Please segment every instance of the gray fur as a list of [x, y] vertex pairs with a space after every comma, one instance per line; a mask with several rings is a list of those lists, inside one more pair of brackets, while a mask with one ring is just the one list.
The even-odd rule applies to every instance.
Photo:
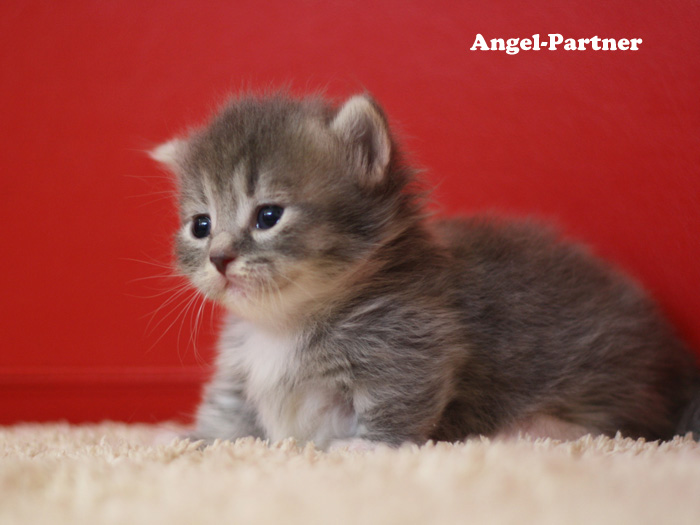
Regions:
[[[196, 435], [207, 439], [252, 436], [275, 439], [292, 435], [325, 447], [337, 440], [356, 438], [392, 444], [461, 439], [477, 434], [494, 435], [523, 419], [547, 415], [594, 432], [667, 439], [678, 431], [700, 431], [700, 397], [694, 360], [639, 287], [577, 245], [536, 224], [483, 217], [435, 222], [425, 219], [413, 170], [403, 162], [381, 109], [369, 97], [354, 97], [339, 109], [319, 98], [299, 100], [277, 95], [269, 97], [248, 96], [229, 102], [207, 127], [153, 154], [178, 174], [182, 225], [175, 242], [178, 267], [206, 295], [231, 309], [221, 341], [217, 372], [199, 409]], [[266, 233], [255, 229], [255, 212], [264, 203], [284, 206], [283, 221]], [[216, 250], [227, 250], [238, 258], [225, 278], [217, 273], [208, 257]], [[211, 237], [194, 240], [191, 231], [192, 217], [206, 212], [213, 217]]]

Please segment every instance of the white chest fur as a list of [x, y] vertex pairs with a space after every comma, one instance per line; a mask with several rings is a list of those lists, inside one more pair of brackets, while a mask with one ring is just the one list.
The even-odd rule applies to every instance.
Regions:
[[259, 423], [271, 440], [275, 441], [292, 436], [301, 441], [313, 441], [318, 447], [325, 448], [333, 439], [342, 439], [354, 436], [357, 426], [357, 418], [352, 406], [333, 385], [301, 374], [299, 353], [302, 349], [299, 337], [295, 335], [279, 335], [262, 330], [246, 322], [231, 321], [225, 330], [221, 342], [221, 356], [219, 365], [242, 373], [246, 379], [245, 392], [248, 400], [256, 409]]

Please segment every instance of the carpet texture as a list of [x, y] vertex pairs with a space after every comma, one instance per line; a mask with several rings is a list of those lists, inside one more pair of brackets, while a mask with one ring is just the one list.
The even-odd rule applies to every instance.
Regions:
[[319, 452], [311, 446], [299, 447], [291, 440], [271, 445], [250, 439], [219, 443], [202, 450], [184, 440], [154, 445], [163, 438], [163, 427], [106, 423], [92, 426], [24, 425], [0, 429], [0, 523], [17, 524], [298, 524], [530, 523], [555, 524], [700, 523], [700, 446], [687, 437], [660, 444], [619, 438], [585, 437], [573, 442], [514, 440], [507, 443], [476, 439], [460, 444], [439, 444], [393, 450], [381, 448], [372, 452]]

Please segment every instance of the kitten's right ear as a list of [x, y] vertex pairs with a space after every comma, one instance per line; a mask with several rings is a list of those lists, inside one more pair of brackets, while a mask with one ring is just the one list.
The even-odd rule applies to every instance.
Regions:
[[149, 152], [149, 156], [166, 167], [175, 174], [179, 174], [186, 145], [186, 140], [175, 138], [158, 146]]
[[362, 173], [363, 182], [367, 185], [376, 185], [384, 179], [391, 156], [391, 142], [387, 122], [379, 106], [367, 95], [358, 95], [350, 98], [340, 109], [331, 123], [331, 129], [345, 142], [352, 152], [352, 160]]

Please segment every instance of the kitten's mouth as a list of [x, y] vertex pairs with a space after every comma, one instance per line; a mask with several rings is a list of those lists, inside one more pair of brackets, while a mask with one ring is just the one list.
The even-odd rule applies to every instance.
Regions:
[[231, 296], [246, 297], [256, 294], [261, 284], [255, 279], [250, 276], [232, 275], [226, 275], [223, 287], [223, 292]]
[[258, 276], [253, 276], [249, 275], [245, 276], [235, 275], [229, 276], [227, 275], [223, 284], [223, 288], [222, 292], [232, 298], [243, 299], [261, 298], [273, 295], [278, 295], [288, 286], [289, 282], [282, 282], [270, 281]]

